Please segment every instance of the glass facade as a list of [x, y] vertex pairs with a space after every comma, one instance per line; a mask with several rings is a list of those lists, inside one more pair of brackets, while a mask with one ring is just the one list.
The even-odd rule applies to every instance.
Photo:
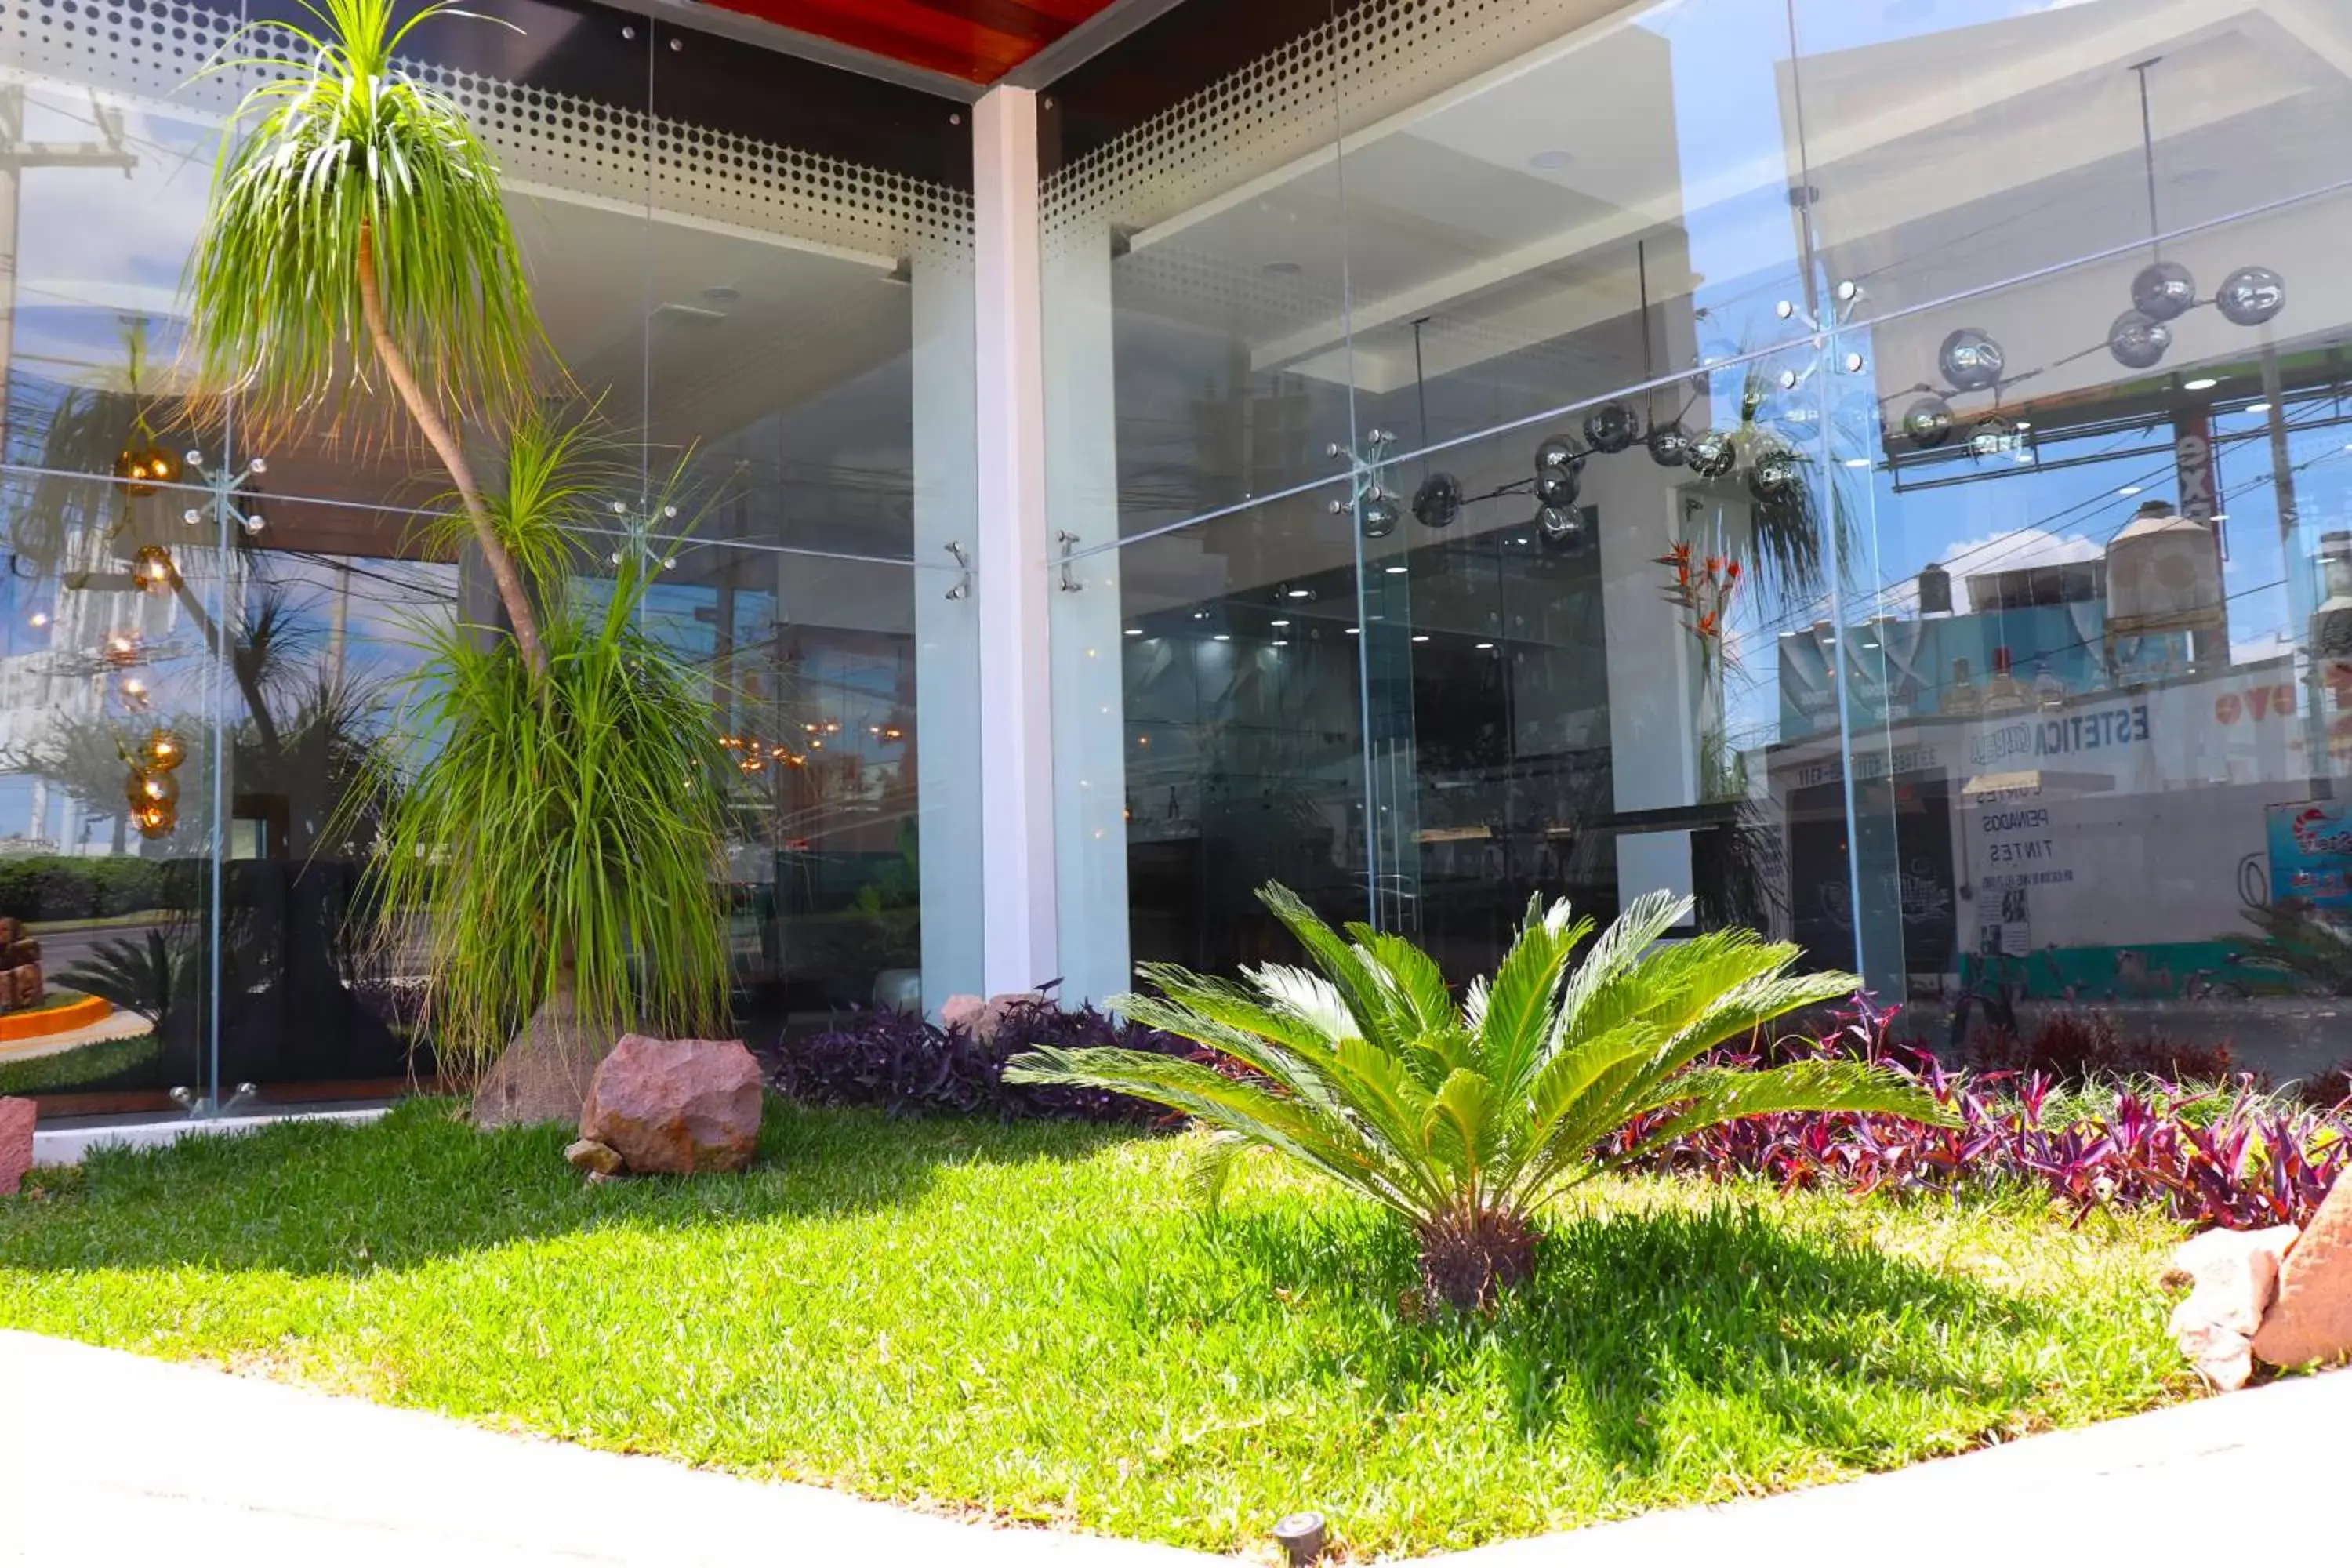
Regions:
[[[994, 529], [992, 414], [1019, 391], [979, 381], [971, 106], [640, 16], [552, 0], [499, 0], [519, 29], [432, 28], [416, 64], [458, 97], [495, 149], [556, 355], [641, 450], [648, 481], [681, 460], [719, 497], [651, 610], [710, 677], [757, 801], [729, 852], [740, 1024], [755, 1043], [872, 1003], [929, 1006], [984, 985], [981, 845], [1023, 811], [991, 754], [1008, 689], [1049, 708], [1055, 967], [1070, 997], [1118, 992], [1141, 958], [1223, 968], [1286, 951], [1250, 891], [1278, 878], [1331, 915], [1412, 932], [1461, 976], [1492, 963], [1530, 895], [1566, 892], [1599, 918], [1653, 888], [1691, 894], [1698, 926], [1756, 925], [1860, 973], [1938, 1046], [2096, 1009], [2129, 1037], [2219, 1044], [2281, 1076], [2326, 1063], [2352, 969], [2352, 418], [2344, 412], [2352, 312], [2332, 243], [2352, 216], [2352, 20], [2324, 0], [1189, 0], [1037, 90], [1041, 513]], [[385, 1089], [415, 1068], [416, 978], [346, 940], [369, 827], [348, 797], [390, 723], [421, 622], [496, 614], [478, 562], [425, 542], [437, 492], [416, 452], [361, 439], [260, 437], [183, 381], [177, 289], [234, 80], [187, 81], [246, 10], [24, 0], [0, 37], [0, 363], [8, 377], [0, 479], [11, 552], [0, 673], [0, 918], [10, 920], [0, 1079], [90, 1110], [261, 1085], [268, 1100]], [[1045, 574], [1044, 661], [979, 637], [974, 608], [1026, 572]], [[175, 746], [170, 801], [129, 799], [128, 755]], [[1034, 543], [1020, 563], [982, 558], [986, 537]]]
[[1071, 985], [1100, 995], [1144, 957], [1224, 967], [1276, 948], [1248, 890], [1280, 877], [1329, 913], [1415, 932], [1458, 974], [1492, 962], [1530, 891], [1567, 891], [1597, 914], [1660, 886], [1693, 894], [1699, 924], [1752, 923], [1859, 971], [1937, 1046], [2096, 1009], [2126, 1036], [2220, 1044], [2282, 1077], [2334, 1059], [2351, 899], [2340, 616], [2352, 600], [2352, 431], [2344, 410], [2352, 308], [2329, 258], [2347, 220], [2352, 21], [2330, 5], [1708, 0], [1255, 5], [1194, 0], [1049, 88], [1044, 126], [1049, 522], [1067, 559], [1054, 610], [1062, 954]]
[[[10, 551], [0, 675], [0, 912], [19, 942], [0, 1026], [0, 1092], [37, 1091], [47, 1113], [225, 1103], [250, 1082], [260, 1104], [390, 1091], [432, 1067], [415, 1016], [420, 976], [354, 942], [350, 915], [373, 826], [355, 791], [390, 730], [430, 626], [498, 616], [480, 563], [424, 528], [446, 484], [362, 392], [339, 425], [286, 436], [241, 429], [236, 400], [196, 400], [182, 367], [180, 277], [202, 217], [219, 129], [245, 84], [233, 74], [190, 79], [241, 23], [303, 16], [289, 0], [223, 7], [32, 0], [9, 8], [0, 46], [0, 361], [7, 380], [0, 488]], [[979, 984], [971, 579], [949, 547], [972, 539], [971, 153], [965, 106], [634, 15], [547, 0], [499, 0], [509, 29], [451, 20], [416, 33], [413, 68], [455, 95], [496, 153], [553, 356], [656, 477], [684, 460], [715, 502], [648, 606], [664, 637], [708, 669], [756, 802], [728, 847], [739, 1023], [754, 1043], [877, 1001], [908, 1005]], [[130, 763], [153, 739], [181, 755], [142, 819]], [[611, 502], [625, 514], [651, 487], [623, 482]]]

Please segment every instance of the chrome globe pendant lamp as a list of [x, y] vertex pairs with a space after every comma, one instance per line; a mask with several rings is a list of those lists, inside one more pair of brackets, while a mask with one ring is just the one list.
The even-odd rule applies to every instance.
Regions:
[[2276, 270], [2260, 265], [2240, 267], [2229, 273], [2210, 302], [2200, 299], [2194, 274], [2183, 262], [2163, 255], [2153, 143], [2153, 113], [2149, 73], [2161, 61], [2161, 56], [2134, 63], [2142, 122], [2143, 161], [2149, 232], [2149, 259], [2130, 282], [2130, 306], [2112, 321], [2105, 341], [2113, 359], [2129, 370], [2148, 370], [2161, 363], [2174, 343], [2172, 323], [2201, 304], [2211, 303], [2224, 319], [2240, 327], [2259, 327], [2274, 318], [2285, 307], [2285, 281]]

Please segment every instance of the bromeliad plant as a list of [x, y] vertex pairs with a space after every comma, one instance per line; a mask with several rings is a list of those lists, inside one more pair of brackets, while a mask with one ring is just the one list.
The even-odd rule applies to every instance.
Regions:
[[[1237, 984], [1154, 963], [1138, 972], [1159, 994], [1121, 996], [1114, 1005], [1132, 1021], [1189, 1038], [1244, 1066], [1254, 1077], [1241, 1081], [1210, 1065], [1118, 1048], [1035, 1048], [1007, 1064], [1006, 1081], [1102, 1088], [1184, 1111], [1212, 1130], [1202, 1164], [1202, 1191], [1213, 1200], [1234, 1154], [1250, 1144], [1275, 1149], [1396, 1213], [1416, 1230], [1424, 1289], [1433, 1304], [1481, 1308], [1531, 1274], [1539, 1208], [1566, 1187], [1706, 1126], [1746, 1116], [1796, 1110], [1877, 1111], [1935, 1122], [1946, 1114], [1920, 1086], [1882, 1063], [1812, 1059], [1758, 1071], [1692, 1065], [1717, 1044], [1750, 1036], [1784, 1013], [1852, 994], [1853, 975], [1792, 973], [1799, 950], [1737, 930], [1658, 945], [1690, 913], [1690, 900], [1655, 893], [1637, 900], [1572, 963], [1595, 926], [1559, 902], [1531, 900], [1524, 926], [1494, 977], [1474, 981], [1458, 1005], [1434, 961], [1406, 939], [1355, 923], [1336, 933], [1287, 889], [1269, 884], [1259, 896], [1303, 945], [1317, 969], [1264, 964]], [[1640, 1142], [1602, 1154], [1601, 1142], [1633, 1119], [1650, 1118]]]

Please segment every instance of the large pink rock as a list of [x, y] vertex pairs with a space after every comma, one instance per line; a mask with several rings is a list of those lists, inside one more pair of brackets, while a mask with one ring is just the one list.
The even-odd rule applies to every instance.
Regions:
[[627, 1170], [645, 1174], [741, 1170], [751, 1162], [756, 1146], [762, 1111], [763, 1078], [757, 1063], [740, 1041], [667, 1040], [626, 1034], [597, 1067], [582, 1113], [579, 1136], [605, 1145], [619, 1154]]
[[2252, 1353], [2263, 1362], [2281, 1367], [2352, 1357], [2352, 1180], [2339, 1175], [2311, 1221], [2284, 1257], [2276, 1296], [2252, 1342]]
[[2292, 1225], [2247, 1233], [2216, 1228], [2195, 1237], [2178, 1248], [2165, 1274], [2166, 1283], [2191, 1283], [2192, 1292], [2173, 1310], [2168, 1331], [2210, 1384], [2224, 1391], [2241, 1387], [2252, 1375], [2251, 1343], [2274, 1295], [2284, 1255], [2297, 1238]]
[[963, 1030], [982, 1045], [992, 1042], [1011, 1014], [1021, 1008], [1046, 1004], [1049, 1000], [1044, 992], [1001, 993], [985, 999], [966, 993], [950, 996], [940, 1008], [940, 1022], [947, 1028]]
[[23, 1177], [31, 1167], [37, 1108], [35, 1100], [22, 1098], [0, 1098], [0, 1196], [17, 1194]]

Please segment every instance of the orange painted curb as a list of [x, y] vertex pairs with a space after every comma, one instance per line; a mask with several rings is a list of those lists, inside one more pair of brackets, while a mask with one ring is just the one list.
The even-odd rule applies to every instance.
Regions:
[[115, 1010], [112, 1004], [100, 997], [87, 996], [58, 1006], [0, 1015], [0, 1042], [25, 1040], [87, 1026], [110, 1017]]

